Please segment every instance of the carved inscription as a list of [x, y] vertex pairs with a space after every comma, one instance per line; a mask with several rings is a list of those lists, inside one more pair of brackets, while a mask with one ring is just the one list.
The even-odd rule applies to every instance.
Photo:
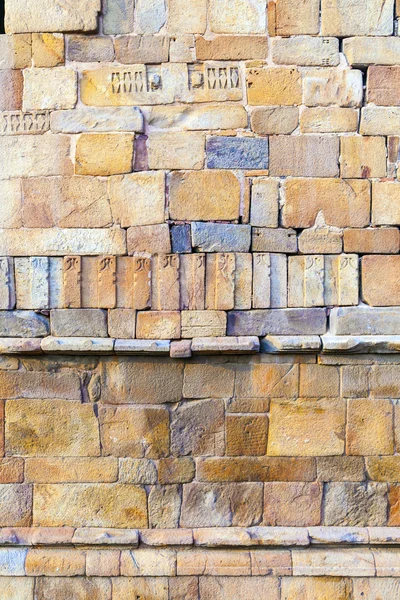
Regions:
[[181, 299], [180, 306], [182, 310], [204, 310], [205, 302], [205, 254], [188, 254], [180, 256], [180, 273]]
[[142, 310], [151, 307], [151, 259], [143, 257], [133, 257], [133, 284], [132, 297], [133, 301], [132, 308], [138, 310]]
[[179, 255], [167, 254], [169, 255], [159, 255], [153, 258], [152, 291], [152, 310], [167, 310], [171, 311], [175, 310], [179, 310], [180, 304], [179, 269]]
[[189, 65], [189, 89], [196, 89], [220, 90], [237, 89], [240, 87], [240, 76], [238, 67], [234, 66], [219, 66]]
[[111, 88], [113, 94], [126, 94], [141, 93], [145, 92], [150, 93], [162, 89], [162, 77], [160, 73], [156, 71], [152, 71], [144, 66], [143, 68], [137, 69], [118, 71], [113, 71], [111, 74]]
[[98, 258], [98, 284], [97, 288], [98, 292], [98, 308], [115, 308], [116, 304], [116, 257], [112, 256], [107, 256]]
[[218, 310], [230, 310], [234, 308], [235, 296], [235, 255], [226, 253], [207, 254], [206, 283], [206, 304], [207, 309]]
[[63, 271], [64, 303], [65, 308], [81, 308], [81, 290], [82, 272], [81, 257], [77, 256], [64, 256]]
[[41, 134], [50, 129], [50, 119], [48, 111], [38, 112], [24, 112], [19, 111], [15, 112], [0, 112], [0, 135]]

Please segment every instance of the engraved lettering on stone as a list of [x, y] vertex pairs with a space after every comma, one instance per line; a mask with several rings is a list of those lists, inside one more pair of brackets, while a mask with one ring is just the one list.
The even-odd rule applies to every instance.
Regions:
[[155, 266], [153, 277], [152, 300], [152, 310], [179, 310], [180, 302], [179, 277], [179, 255], [160, 255], [154, 258]]
[[201, 254], [188, 254], [180, 256], [180, 306], [182, 310], [204, 310], [205, 304], [205, 256]]

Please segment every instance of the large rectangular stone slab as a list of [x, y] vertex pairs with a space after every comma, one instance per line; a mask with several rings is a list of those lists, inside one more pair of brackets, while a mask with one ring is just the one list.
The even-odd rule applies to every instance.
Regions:
[[194, 222], [191, 227], [192, 229], [192, 246], [199, 252], [249, 252], [251, 241], [251, 227], [247, 225], [226, 224]]
[[35, 177], [57, 175], [73, 175], [73, 164], [70, 157], [70, 141], [68, 136], [58, 136], [50, 134], [45, 136], [36, 135], [34, 136], [0, 136], [0, 155], [8, 157], [6, 161], [2, 161], [0, 165], [0, 179], [17, 178], [23, 174], [26, 177]]
[[318, 335], [326, 333], [326, 310], [322, 308], [312, 308], [308, 309], [282, 309], [243, 311], [232, 311], [228, 313], [228, 335], [242, 336], [253, 335], [263, 336], [270, 335]]
[[400, 307], [385, 307], [383, 308], [362, 306], [356, 307], [347, 307], [333, 308], [330, 313], [330, 334], [341, 336], [352, 335], [369, 335], [373, 336], [380, 335], [396, 335], [400, 330]]
[[102, 132], [110, 132], [114, 131], [123, 132], [143, 132], [143, 116], [139, 108], [135, 107], [97, 108], [95, 109], [87, 107], [73, 110], [62, 110], [52, 112], [50, 118], [51, 128], [54, 133], [72, 133], [91, 132], [95, 131]]
[[339, 138], [318, 136], [274, 136], [270, 138], [270, 176], [277, 176], [310, 177], [337, 177], [339, 173], [338, 160], [339, 162]]
[[42, 32], [87, 31], [94, 31], [97, 27], [97, 17], [101, 7], [100, 0], [76, 0], [72, 3], [60, 3], [59, 0], [44, 0], [40, 2], [26, 2], [26, 0], [6, 0], [6, 18], [5, 25], [7, 33]]
[[384, 36], [393, 34], [393, 22], [394, 0], [390, 0], [382, 4], [381, 0], [357, 0], [350, 2], [346, 0], [322, 0], [321, 13], [322, 19], [321, 26], [323, 35], [330, 35], [344, 37], [355, 35], [359, 36], [366, 35], [380, 35]]
[[200, 105], [188, 106], [156, 106], [143, 108], [147, 123], [159, 129], [168, 129], [175, 128], [185, 130], [215, 130], [245, 128], [247, 127], [247, 113], [245, 108], [236, 104], [227, 106], [215, 104], [208, 104], [205, 106]]
[[0, 313], [0, 337], [13, 338], [28, 338], [43, 337], [49, 334], [49, 323], [47, 318], [33, 311], [14, 311], [2, 310]]
[[221, 136], [213, 136], [208, 139], [206, 147], [207, 159], [207, 167], [210, 169], [268, 169], [268, 139], [258, 138], [246, 138]]
[[362, 258], [362, 292], [363, 298], [370, 306], [395, 306], [400, 304], [400, 280], [399, 276], [400, 260], [400, 256], [396, 255], [369, 255]]

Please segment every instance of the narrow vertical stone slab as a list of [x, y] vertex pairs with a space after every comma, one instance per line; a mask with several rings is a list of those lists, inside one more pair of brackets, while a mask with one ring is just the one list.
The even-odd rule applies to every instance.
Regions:
[[325, 256], [325, 295], [324, 299], [326, 305], [343, 306], [354, 305], [358, 304], [359, 291], [358, 264], [358, 255], [341, 255], [339, 256]]
[[105, 0], [105, 4], [103, 10], [103, 31], [106, 35], [132, 33], [133, 32], [134, 20], [134, 0]]
[[82, 276], [82, 259], [78, 256], [66, 256], [63, 260], [63, 284], [64, 306], [66, 308], [81, 308], [82, 302], [81, 288]]
[[106, 256], [98, 258], [98, 307], [103, 308], [116, 308], [116, 257], [110, 256]]
[[44, 309], [49, 308], [49, 257], [31, 257], [29, 258], [16, 258], [14, 262], [16, 288], [17, 308], [26, 309]]
[[151, 259], [142, 257], [133, 257], [133, 308], [137, 310], [145, 309], [151, 307], [151, 280], [152, 276], [151, 263]]
[[243, 310], [251, 308], [252, 298], [252, 284], [253, 280], [252, 265], [252, 255], [249, 253], [237, 253], [235, 256], [236, 265], [235, 272], [235, 285], [234, 308]]
[[205, 306], [205, 254], [188, 254], [180, 256], [180, 304], [181, 310], [204, 310]]
[[276, 254], [257, 253], [253, 255], [253, 308], [283, 308], [287, 307], [287, 262], [286, 255]]
[[153, 258], [152, 289], [152, 310], [165, 311], [170, 311], [179, 310], [180, 304], [179, 275], [179, 255], [167, 254], [165, 255], [158, 255]]
[[82, 300], [82, 308], [98, 308], [98, 257], [82, 257], [82, 284], [81, 288]]
[[15, 307], [16, 297], [15, 291], [14, 270], [13, 259], [1, 256], [0, 261], [0, 310], [10, 310]]
[[133, 279], [134, 261], [133, 257], [119, 257], [117, 261], [116, 278], [116, 285], [117, 307], [122, 308], [131, 309], [133, 306], [133, 295], [132, 291], [133, 287]]
[[53, 309], [58, 308], [64, 308], [63, 281], [63, 258], [59, 257], [50, 257], [49, 260], [49, 308]]
[[235, 271], [236, 263], [234, 254], [223, 253], [207, 254], [206, 269], [206, 308], [214, 310], [230, 310], [234, 308], [235, 282]]

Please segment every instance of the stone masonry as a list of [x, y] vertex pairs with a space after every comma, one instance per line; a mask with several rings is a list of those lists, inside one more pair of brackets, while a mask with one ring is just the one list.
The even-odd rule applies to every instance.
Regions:
[[0, 36], [0, 600], [400, 600], [400, 0], [5, 0], [5, 34]]

